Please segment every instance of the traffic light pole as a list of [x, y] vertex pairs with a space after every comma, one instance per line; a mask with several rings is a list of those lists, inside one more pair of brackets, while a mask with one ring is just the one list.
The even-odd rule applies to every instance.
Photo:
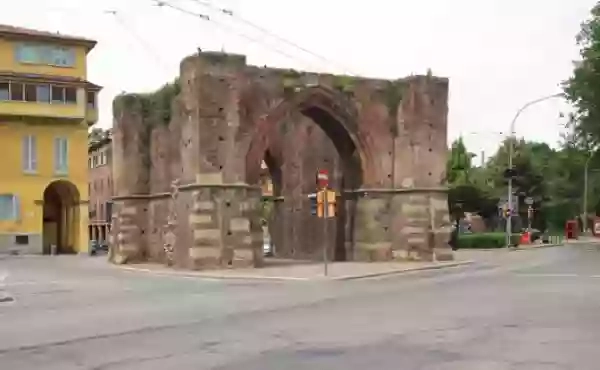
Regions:
[[324, 276], [328, 276], [328, 259], [327, 248], [329, 239], [328, 238], [328, 219], [329, 215], [328, 208], [328, 191], [326, 187], [321, 190], [323, 193], [323, 211], [324, 227], [323, 260]]
[[[506, 246], [509, 247], [511, 246], [512, 227], [513, 199], [513, 181], [512, 174], [511, 172], [508, 181], [508, 192], [507, 196], [508, 208], [508, 214], [506, 220]], [[509, 158], [509, 168], [512, 169], [512, 150], [511, 148]], [[512, 148], [512, 137], [511, 139], [510, 147]]]

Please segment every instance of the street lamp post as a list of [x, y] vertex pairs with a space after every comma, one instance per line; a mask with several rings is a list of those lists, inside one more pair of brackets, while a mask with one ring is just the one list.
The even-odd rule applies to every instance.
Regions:
[[588, 184], [589, 164], [592, 157], [593, 153], [591, 153], [586, 160], [584, 170], [584, 181], [583, 198], [582, 227], [584, 235], [587, 231], [587, 223], [588, 215], [587, 217], [588, 201]]
[[512, 171], [513, 167], [514, 145], [515, 137], [515, 124], [521, 113], [531, 106], [549, 99], [563, 96], [563, 93], [558, 93], [539, 98], [531, 101], [523, 105], [516, 113], [510, 125], [509, 154], [508, 152], [509, 159], [508, 170], [509, 168], [508, 179], [508, 190], [507, 199], [509, 210], [506, 225], [506, 244], [509, 248], [512, 234], [513, 190], [513, 175]]
[[588, 198], [589, 176], [589, 165], [591, 160], [594, 156], [596, 152], [593, 148], [589, 153], [588, 157], [586, 160], [584, 168], [584, 180], [582, 214], [582, 225], [583, 233], [587, 233], [588, 223]]

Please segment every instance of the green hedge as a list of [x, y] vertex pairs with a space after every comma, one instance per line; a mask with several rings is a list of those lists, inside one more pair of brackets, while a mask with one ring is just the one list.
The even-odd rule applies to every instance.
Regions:
[[[458, 242], [459, 249], [481, 249], [502, 248], [506, 246], [506, 237], [504, 233], [499, 232], [497, 233], [484, 233], [462, 234], [459, 235]], [[513, 234], [511, 242], [512, 245], [519, 245], [520, 234]]]

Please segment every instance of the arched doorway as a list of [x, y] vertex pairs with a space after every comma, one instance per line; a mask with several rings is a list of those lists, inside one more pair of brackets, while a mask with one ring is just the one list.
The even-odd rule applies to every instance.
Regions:
[[[269, 158], [276, 157], [279, 163], [269, 165], [269, 172], [277, 174], [278, 192], [283, 200], [279, 204], [275, 229], [281, 235], [273, 235], [281, 253], [275, 253], [279, 257], [305, 259], [322, 258], [322, 247], [328, 245], [330, 259], [341, 260], [351, 259], [352, 239], [354, 232], [355, 191], [362, 185], [365, 156], [364, 143], [358, 141], [357, 123], [358, 113], [346, 97], [325, 87], [317, 86], [298, 92], [267, 113], [256, 125], [257, 129], [249, 146], [246, 158], [246, 181], [250, 184], [255, 184], [259, 164]], [[324, 227], [325, 220], [311, 216], [308, 194], [315, 191], [315, 177], [318, 169], [329, 169], [332, 188], [338, 193], [336, 217], [327, 221], [328, 226]], [[327, 153], [322, 152], [323, 146], [314, 142], [320, 142], [331, 147]]]
[[52, 246], [56, 246], [56, 253], [73, 253], [77, 252], [76, 244], [79, 240], [78, 236], [80, 219], [79, 210], [80, 196], [77, 187], [71, 182], [64, 180], [58, 180], [49, 184], [44, 191], [43, 196], [43, 241], [44, 253], [50, 253], [52, 250]]
[[263, 245], [263, 250], [266, 256], [274, 256], [277, 244], [281, 245], [281, 211], [281, 181], [282, 177], [281, 168], [277, 161], [272, 155], [268, 149], [262, 162], [260, 183], [262, 191], [262, 209]]

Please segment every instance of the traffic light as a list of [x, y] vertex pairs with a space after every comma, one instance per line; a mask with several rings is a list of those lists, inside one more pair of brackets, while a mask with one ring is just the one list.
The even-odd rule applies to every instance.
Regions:
[[310, 203], [310, 209], [311, 215], [315, 215], [315, 217], [318, 213], [318, 209], [317, 194], [315, 193], [311, 193], [313, 194], [309, 194], [308, 196]]
[[517, 171], [513, 168], [509, 168], [505, 169], [503, 174], [505, 179], [514, 178], [517, 176]]
[[[311, 214], [322, 218], [326, 216], [328, 217], [335, 217], [336, 209], [336, 201], [337, 195], [335, 191], [327, 189], [323, 189], [318, 191], [315, 193], [308, 194], [310, 205], [310, 210]], [[327, 200], [327, 215], [325, 212], [325, 200]]]
[[328, 204], [327, 211], [327, 216], [330, 217], [335, 217], [336, 213], [336, 192], [332, 190], [326, 190], [327, 198], [327, 206]]

